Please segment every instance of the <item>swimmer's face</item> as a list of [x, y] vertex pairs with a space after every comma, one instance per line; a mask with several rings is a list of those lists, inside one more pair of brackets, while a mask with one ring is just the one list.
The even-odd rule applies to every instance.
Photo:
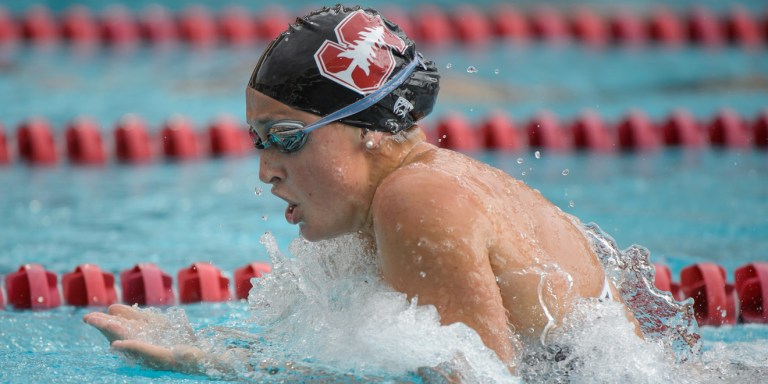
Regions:
[[[289, 223], [299, 225], [301, 235], [308, 240], [313, 241], [331, 238], [342, 234], [361, 230], [365, 222], [373, 192], [369, 181], [368, 160], [362, 145], [360, 129], [337, 123], [333, 123], [311, 132], [305, 145], [298, 151], [291, 153], [281, 152], [275, 145], [259, 151], [260, 159], [259, 177], [261, 181], [272, 185], [272, 193], [287, 202], [285, 217]], [[263, 129], [265, 122], [280, 120], [294, 120], [309, 124], [319, 119], [316, 115], [293, 109], [248, 87], [246, 91], [247, 122], [253, 127]], [[266, 137], [266, 132], [259, 132], [260, 136]]]

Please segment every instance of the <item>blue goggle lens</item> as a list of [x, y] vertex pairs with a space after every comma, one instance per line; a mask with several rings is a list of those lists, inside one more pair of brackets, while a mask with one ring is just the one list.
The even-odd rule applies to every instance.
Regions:
[[264, 124], [264, 130], [266, 133], [266, 140], [262, 139], [255, 127], [251, 126], [249, 132], [256, 148], [262, 150], [274, 145], [283, 153], [292, 153], [301, 149], [307, 141], [308, 134], [304, 129], [306, 125], [303, 122], [294, 120], [280, 120]]

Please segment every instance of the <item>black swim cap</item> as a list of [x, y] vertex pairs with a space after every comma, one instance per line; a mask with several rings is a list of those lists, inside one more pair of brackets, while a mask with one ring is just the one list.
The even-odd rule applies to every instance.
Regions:
[[[337, 5], [332, 8], [323, 8], [299, 19], [268, 46], [255, 68], [248, 86], [293, 108], [321, 116], [325, 116], [357, 101], [378, 89], [414, 60], [418, 60], [415, 45], [398, 26], [371, 9], [350, 8]], [[433, 62], [421, 62], [402, 84], [371, 107], [338, 121], [365, 129], [395, 133], [408, 128], [432, 111], [439, 89], [439, 76]]]

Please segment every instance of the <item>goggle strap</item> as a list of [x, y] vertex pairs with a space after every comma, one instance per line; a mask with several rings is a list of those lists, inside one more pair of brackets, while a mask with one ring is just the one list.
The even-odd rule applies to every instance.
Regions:
[[337, 120], [353, 115], [370, 107], [378, 102], [397, 88], [405, 81], [419, 64], [425, 67], [421, 54], [417, 52], [415, 58], [402, 70], [396, 74], [393, 78], [378, 89], [358, 101], [336, 111], [305, 127], [303, 131], [307, 133], [313, 130]]

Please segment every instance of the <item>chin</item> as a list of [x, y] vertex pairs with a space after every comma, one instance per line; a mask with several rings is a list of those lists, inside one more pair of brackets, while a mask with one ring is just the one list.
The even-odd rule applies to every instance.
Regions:
[[308, 241], [313, 242], [332, 239], [344, 234], [345, 232], [323, 231], [316, 231], [310, 226], [305, 223], [299, 223], [300, 235], [301, 237]]

